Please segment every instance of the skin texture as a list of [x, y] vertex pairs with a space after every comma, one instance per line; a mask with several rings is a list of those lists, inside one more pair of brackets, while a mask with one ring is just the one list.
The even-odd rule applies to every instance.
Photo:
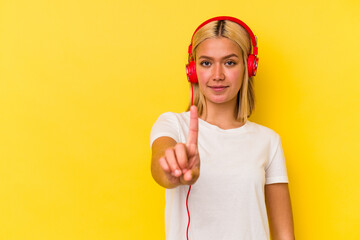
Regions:
[[[243, 81], [244, 69], [244, 64], [242, 60], [242, 52], [239, 46], [233, 41], [222, 37], [208, 39], [199, 44], [196, 50], [196, 67], [200, 90], [206, 98], [206, 107], [200, 118], [223, 129], [229, 129], [239, 127], [245, 123], [236, 120], [234, 114], [234, 109], [236, 105], [236, 97]], [[197, 142], [198, 132], [198, 119], [196, 106], [192, 106], [190, 110], [190, 122], [189, 137], [186, 144], [178, 143], [170, 137], [161, 137], [155, 140], [152, 147], [152, 159], [151, 168], [152, 176], [158, 184], [166, 188], [172, 188], [182, 185], [189, 185], [194, 184], [200, 175], [200, 158], [198, 152]], [[294, 229], [289, 191], [287, 183], [277, 183], [275, 184], [265, 185], [265, 198], [272, 240], [289, 240], [294, 239]]]
[[274, 184], [265, 185], [265, 200], [267, 208], [268, 217], [271, 234], [273, 240], [280, 240], [295, 239], [294, 234], [294, 229], [292, 211], [289, 191], [287, 183], [278, 183]]

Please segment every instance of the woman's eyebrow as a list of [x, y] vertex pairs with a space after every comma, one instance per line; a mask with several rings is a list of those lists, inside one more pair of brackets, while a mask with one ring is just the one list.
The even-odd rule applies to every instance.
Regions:
[[[221, 58], [224, 59], [232, 57], [237, 57], [238, 59], [238, 55], [236, 54], [229, 54], [231, 55], [227, 55]], [[198, 58], [201, 59], [203, 58], [206, 59], [211, 59], [212, 61], [213, 58], [209, 56], [207, 56], [203, 55]]]

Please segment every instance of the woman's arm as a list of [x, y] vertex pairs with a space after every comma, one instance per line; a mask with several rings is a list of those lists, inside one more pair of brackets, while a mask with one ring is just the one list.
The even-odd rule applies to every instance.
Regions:
[[169, 179], [170, 175], [163, 171], [159, 161], [161, 157], [163, 157], [165, 154], [166, 149], [174, 147], [176, 145], [176, 141], [173, 139], [169, 137], [160, 137], [153, 142], [152, 149], [151, 171], [153, 177], [156, 182], [160, 185], [166, 188], [173, 188], [179, 185], [179, 183], [178, 178], [174, 177]]
[[292, 211], [289, 191], [287, 183], [277, 183], [275, 184], [271, 184], [265, 185], [265, 200], [267, 208], [269, 223], [272, 240], [295, 240], [294, 229]]

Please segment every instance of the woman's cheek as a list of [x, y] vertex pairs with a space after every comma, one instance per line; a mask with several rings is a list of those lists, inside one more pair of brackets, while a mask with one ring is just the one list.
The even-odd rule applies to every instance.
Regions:
[[210, 75], [209, 71], [199, 70], [198, 69], [197, 74], [199, 82], [202, 81], [202, 82], [206, 82], [207, 80], [208, 78], [209, 80]]

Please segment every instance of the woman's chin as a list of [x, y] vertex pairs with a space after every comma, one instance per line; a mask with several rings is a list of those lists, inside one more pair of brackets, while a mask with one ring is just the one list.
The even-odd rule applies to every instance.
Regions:
[[218, 97], [214, 98], [206, 99], [210, 102], [216, 104], [223, 104], [229, 102], [228, 99], [227, 99], [223, 97]]
[[224, 104], [232, 102], [236, 102], [237, 95], [232, 98], [227, 95], [223, 94], [221, 95], [212, 95], [208, 97], [205, 97], [207, 102], [210, 102], [214, 104]]

